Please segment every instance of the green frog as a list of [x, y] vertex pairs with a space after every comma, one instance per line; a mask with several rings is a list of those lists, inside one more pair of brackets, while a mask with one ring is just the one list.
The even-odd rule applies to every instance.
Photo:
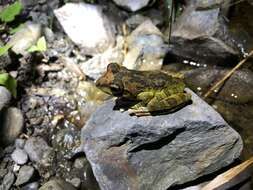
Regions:
[[107, 68], [107, 70], [96, 82], [96, 86], [103, 91], [111, 95], [135, 102], [130, 108], [135, 112], [160, 112], [166, 110], [175, 110], [191, 100], [191, 94], [184, 92], [185, 86], [182, 77], [175, 76], [164, 73], [160, 71], [144, 71], [130, 70], [126, 68], [115, 63], [110, 63]]

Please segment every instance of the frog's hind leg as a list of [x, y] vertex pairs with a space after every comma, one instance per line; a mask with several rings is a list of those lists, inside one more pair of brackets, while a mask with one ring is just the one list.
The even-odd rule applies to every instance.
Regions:
[[165, 110], [170, 110], [172, 111], [176, 109], [187, 102], [188, 102], [191, 100], [191, 96], [190, 94], [181, 92], [181, 93], [172, 94], [172, 95], [166, 97], [164, 94], [157, 93], [149, 102], [147, 105], [147, 109], [151, 112], [157, 112]]
[[131, 106], [131, 109], [127, 110], [131, 113], [129, 114], [133, 114], [138, 115], [138, 113], [145, 113], [149, 112], [146, 106], [147, 106], [148, 102], [153, 99], [154, 95], [155, 97], [155, 92], [151, 91], [143, 91], [145, 92], [141, 92], [136, 98], [139, 102], [133, 106]]

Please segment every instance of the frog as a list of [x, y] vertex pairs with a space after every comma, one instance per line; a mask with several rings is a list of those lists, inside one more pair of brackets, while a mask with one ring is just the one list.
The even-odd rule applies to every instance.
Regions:
[[99, 89], [108, 94], [122, 99], [127, 100], [134, 102], [128, 110], [135, 114], [140, 113], [150, 113], [166, 111], [173, 111], [186, 104], [191, 101], [191, 95], [185, 91], [185, 84], [182, 75], [172, 74], [165, 73], [159, 70], [146, 71], [132, 70], [120, 65], [115, 63], [108, 64], [106, 72], [99, 78], [97, 80], [95, 84]]

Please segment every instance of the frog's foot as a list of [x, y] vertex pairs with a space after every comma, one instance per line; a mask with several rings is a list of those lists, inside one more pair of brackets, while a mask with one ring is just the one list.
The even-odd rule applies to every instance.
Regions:
[[134, 115], [139, 117], [144, 116], [148, 116], [152, 115], [148, 110], [146, 107], [142, 107], [142, 108], [137, 109], [139, 110], [133, 109], [128, 109], [128, 111], [130, 115]]
[[151, 112], [159, 112], [165, 110], [172, 112], [176, 110], [184, 105], [191, 100], [191, 95], [187, 93], [181, 92], [183, 93], [179, 93], [168, 96], [169, 97], [164, 97], [162, 98], [159, 94], [152, 99], [147, 105], [147, 109]]

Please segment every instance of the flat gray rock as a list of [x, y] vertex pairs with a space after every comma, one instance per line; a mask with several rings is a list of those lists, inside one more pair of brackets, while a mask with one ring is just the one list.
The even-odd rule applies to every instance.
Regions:
[[82, 130], [82, 145], [87, 158], [91, 164], [94, 174], [102, 190], [113, 190], [117, 189], [124, 190], [165, 190], [170, 187], [178, 184], [182, 184], [196, 179], [204, 175], [212, 173], [233, 162], [240, 154], [243, 146], [242, 141], [238, 133], [232, 129], [214, 109], [189, 90], [186, 90], [192, 94], [193, 103], [188, 105], [176, 112], [166, 115], [139, 117], [131, 116], [126, 112], [121, 112], [113, 109], [115, 105], [114, 101], [109, 101], [99, 108], [90, 118]]

